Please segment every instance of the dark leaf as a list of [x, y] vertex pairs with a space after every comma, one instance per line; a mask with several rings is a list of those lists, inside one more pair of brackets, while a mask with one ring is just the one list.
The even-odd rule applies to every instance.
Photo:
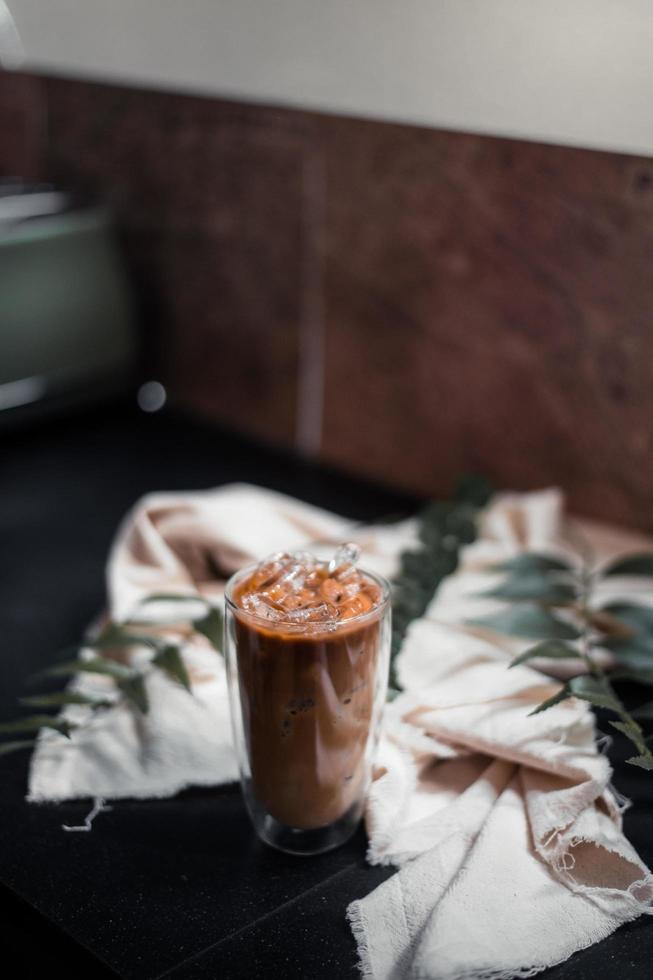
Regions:
[[484, 477], [474, 473], [470, 473], [462, 476], [456, 488], [455, 498], [462, 502], [468, 503], [475, 507], [484, 507], [491, 498], [493, 491], [492, 485]]
[[433, 587], [409, 577], [402, 577], [399, 582], [394, 584], [393, 588], [396, 599], [400, 602], [406, 599], [418, 599], [423, 602], [427, 602], [431, 599], [433, 591]]
[[641, 756], [646, 755], [649, 751], [646, 745], [641, 727], [630, 717], [619, 721], [610, 720], [610, 725], [624, 735], [634, 744]]
[[[402, 521], [409, 519], [414, 516], [414, 512], [409, 510], [404, 510], [402, 511], [390, 512], [375, 518], [373, 523], [376, 525], [390, 525], [397, 524]], [[365, 522], [361, 522], [360, 527], [362, 528], [366, 527]]]
[[184, 688], [190, 692], [191, 688], [189, 676], [179, 649], [178, 647], [171, 644], [168, 644], [158, 652], [153, 659], [153, 663], [159, 667], [174, 680], [178, 681]]
[[433, 578], [432, 568], [433, 562], [433, 557], [427, 552], [423, 551], [421, 552], [402, 552], [400, 559], [402, 575], [424, 586], [428, 584]]
[[599, 612], [608, 614], [616, 619], [619, 623], [623, 624], [632, 631], [636, 633], [640, 632], [653, 634], [653, 607], [623, 602], [613, 602], [603, 607]]
[[53, 729], [68, 737], [71, 730], [77, 727], [64, 719], [59, 719], [50, 715], [33, 715], [0, 724], [0, 733], [4, 734], [39, 731], [41, 728], [46, 727]]
[[[471, 479], [461, 488], [462, 499], [457, 502], [431, 501], [417, 515], [418, 534], [423, 546], [421, 559], [418, 552], [413, 551], [394, 582], [393, 607], [393, 628], [391, 658], [392, 662], [401, 648], [404, 635], [411, 621], [423, 614], [442, 579], [455, 570], [458, 562], [459, 545], [475, 540], [477, 507], [487, 500], [489, 491], [482, 481]], [[417, 577], [407, 572], [406, 564]]]
[[458, 514], [453, 514], [445, 519], [443, 530], [444, 537], [451, 538], [456, 542], [458, 546], [462, 544], [468, 544], [474, 541], [476, 536], [476, 527], [474, 522], [469, 516], [465, 516]]
[[566, 560], [543, 554], [532, 552], [524, 552], [512, 558], [493, 566], [493, 570], [509, 572], [522, 575], [552, 572], [572, 572], [572, 567]]
[[218, 651], [222, 651], [223, 643], [223, 616], [220, 610], [215, 607], [211, 607], [209, 613], [204, 617], [193, 621], [193, 627], [199, 633], [205, 636]]
[[622, 705], [607, 679], [587, 674], [572, 678], [566, 683], [571, 694], [590, 703], [594, 706], [617, 712], [622, 711]]
[[577, 650], [560, 640], [545, 640], [530, 648], [512, 661], [509, 667], [513, 667], [536, 658], [561, 659], [578, 658], [579, 654]]
[[547, 610], [531, 603], [521, 603], [515, 606], [492, 615], [467, 621], [468, 625], [481, 627], [505, 635], [536, 639], [563, 639], [570, 640], [579, 638], [579, 631], [574, 626], [560, 619]]
[[653, 553], [642, 553], [632, 555], [609, 564], [602, 572], [603, 576], [628, 575], [653, 577]]
[[160, 646], [161, 641], [156, 637], [147, 634], [137, 633], [123, 626], [116, 624], [110, 624], [95, 641], [91, 641], [86, 645], [99, 649], [120, 649], [132, 646], [144, 646], [156, 649]]
[[610, 685], [609, 681], [602, 677], [595, 677], [590, 674], [583, 674], [578, 677], [573, 677], [551, 698], [539, 705], [531, 714], [534, 715], [571, 697], [579, 698], [584, 701], [588, 701], [597, 708], [602, 708], [619, 713], [623, 711], [622, 704]]
[[569, 698], [571, 695], [567, 685], [564, 685], [556, 694], [544, 701], [528, 714], [531, 716], [540, 713], [556, 705]]
[[126, 679], [132, 677], [134, 673], [133, 669], [112, 659], [98, 656], [88, 660], [75, 660], [56, 664], [41, 673], [50, 676], [66, 676], [73, 675], [79, 672], [86, 672], [103, 674], [116, 679]]
[[97, 708], [111, 706], [113, 702], [109, 700], [93, 698], [76, 692], [65, 691], [48, 694], [19, 698], [20, 703], [26, 706], [44, 708], [61, 706], [71, 704], [89, 705]]
[[149, 703], [144, 680], [143, 675], [135, 675], [118, 682], [118, 686], [128, 701], [132, 704], [143, 714], [147, 714], [149, 710]]
[[570, 585], [555, 581], [543, 574], [535, 573], [523, 574], [515, 574], [498, 586], [480, 594], [484, 596], [506, 600], [515, 600], [520, 601], [529, 600], [551, 605], [568, 604], [576, 600], [576, 590]]
[[16, 740], [14, 741], [0, 743], [0, 756], [8, 754], [21, 749], [36, 746], [36, 740]]
[[649, 752], [648, 754], [632, 757], [627, 759], [626, 762], [630, 764], [644, 769], [649, 771], [653, 771], [653, 756]]
[[629, 669], [646, 671], [653, 670], [653, 642], [644, 642], [637, 638], [630, 640], [614, 640], [603, 641], [603, 645], [612, 652], [620, 668], [624, 667]]

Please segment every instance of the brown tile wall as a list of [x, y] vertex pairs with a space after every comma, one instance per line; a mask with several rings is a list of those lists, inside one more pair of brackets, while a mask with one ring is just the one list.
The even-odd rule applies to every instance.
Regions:
[[505, 487], [530, 488], [557, 481], [565, 487], [578, 511], [653, 526], [653, 160], [515, 141], [341, 121], [328, 124], [329, 207], [327, 265], [326, 394], [322, 451], [327, 459], [346, 466], [359, 459], [368, 474], [418, 489], [446, 490], [455, 474], [474, 467]]
[[303, 171], [306, 152], [301, 125], [292, 116], [203, 99], [51, 80], [47, 82], [50, 138], [49, 163], [53, 178], [103, 194], [114, 206], [136, 282], [143, 297], [151, 347], [157, 352], [158, 371], [179, 401], [187, 407], [273, 441], [292, 443], [295, 437], [296, 395], [300, 333], [303, 306], [304, 202]]
[[142, 308], [152, 363], [178, 403], [205, 416], [280, 444], [295, 446], [348, 470], [426, 494], [447, 492], [462, 470], [479, 469], [501, 486], [528, 488], [559, 482], [579, 512], [653, 529], [653, 160], [644, 158], [432, 130], [79, 82], [0, 75], [0, 173], [42, 174], [101, 193], [113, 203]]
[[0, 176], [18, 176], [31, 180], [38, 180], [43, 171], [46, 142], [46, 124], [44, 86], [43, 80], [34, 77], [0, 71]]

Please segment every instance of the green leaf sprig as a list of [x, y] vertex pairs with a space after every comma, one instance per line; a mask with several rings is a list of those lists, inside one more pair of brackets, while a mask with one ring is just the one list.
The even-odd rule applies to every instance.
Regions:
[[[81, 672], [102, 674], [113, 682], [114, 690], [105, 697], [94, 697], [68, 690], [36, 695], [19, 699], [22, 705], [34, 709], [60, 709], [68, 705], [83, 705], [95, 712], [111, 708], [119, 703], [127, 703], [143, 715], [150, 710], [145, 678], [149, 672], [157, 669], [191, 693], [191, 684], [179, 645], [166, 638], [144, 631], [143, 626], [157, 627], [165, 624], [146, 622], [108, 623], [96, 637], [66, 651], [66, 658], [40, 672], [39, 677], [69, 677]], [[188, 623], [194, 632], [207, 638], [217, 652], [222, 652], [223, 618], [221, 611], [201, 596], [154, 594], [141, 601], [139, 608], [161, 601], [204, 606], [200, 617], [191, 618], [181, 615], [178, 621]], [[48, 728], [68, 737], [78, 725], [54, 714], [38, 713], [0, 724], [0, 735], [35, 734], [42, 728]], [[126, 652], [138, 646], [150, 648], [153, 655], [146, 667], [135, 667], [126, 662]], [[36, 738], [0, 741], [0, 755], [35, 746]], [[93, 649], [94, 655], [87, 659], [78, 659], [81, 649]]]
[[492, 493], [489, 483], [477, 476], [471, 475], [463, 479], [452, 501], [432, 501], [417, 514], [419, 548], [401, 553], [399, 572], [392, 584], [392, 640], [389, 697], [394, 697], [400, 691], [395, 669], [395, 660], [411, 622], [424, 614], [442, 580], [457, 569], [460, 547], [474, 541], [477, 532], [476, 519], [479, 509], [487, 503]]
[[[539, 641], [512, 661], [511, 667], [540, 658], [563, 660], [582, 659], [586, 671], [567, 680], [557, 693], [537, 706], [531, 714], [538, 713], [575, 696], [617, 716], [608, 723], [631, 741], [638, 753], [627, 760], [630, 764], [653, 771], [653, 754], [648, 746], [653, 736], [646, 736], [639, 721], [653, 721], [653, 701], [630, 714], [614, 689], [613, 681], [624, 680], [653, 685], [653, 607], [622, 601], [595, 607], [595, 590], [597, 583], [606, 578], [618, 576], [653, 576], [653, 554], [635, 554], [600, 567], [594, 567], [591, 556], [584, 547], [580, 568], [554, 556], [527, 552], [493, 568], [507, 575], [501, 585], [481, 594], [513, 604], [492, 615], [469, 620], [467, 624], [501, 634]], [[596, 659], [597, 648], [610, 649], [615, 661], [615, 668], [607, 674]]]

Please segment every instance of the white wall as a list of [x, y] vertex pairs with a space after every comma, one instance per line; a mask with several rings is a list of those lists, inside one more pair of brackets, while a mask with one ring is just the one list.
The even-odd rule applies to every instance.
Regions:
[[377, 118], [406, 121], [454, 129], [510, 135], [595, 147], [653, 154], [653, 0], [0, 0], [10, 7], [22, 40], [28, 68], [96, 78], [134, 81], [157, 86]]

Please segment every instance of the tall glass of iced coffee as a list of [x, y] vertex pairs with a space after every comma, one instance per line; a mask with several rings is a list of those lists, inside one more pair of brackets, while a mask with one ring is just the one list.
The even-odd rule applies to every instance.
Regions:
[[226, 586], [226, 655], [234, 736], [245, 801], [257, 833], [266, 842], [289, 853], [314, 854], [336, 847], [352, 834], [360, 821], [369, 784], [387, 686], [390, 642], [390, 607], [388, 582], [357, 567], [358, 548], [344, 544], [330, 561], [321, 561], [308, 553], [280, 553], [238, 572]]

